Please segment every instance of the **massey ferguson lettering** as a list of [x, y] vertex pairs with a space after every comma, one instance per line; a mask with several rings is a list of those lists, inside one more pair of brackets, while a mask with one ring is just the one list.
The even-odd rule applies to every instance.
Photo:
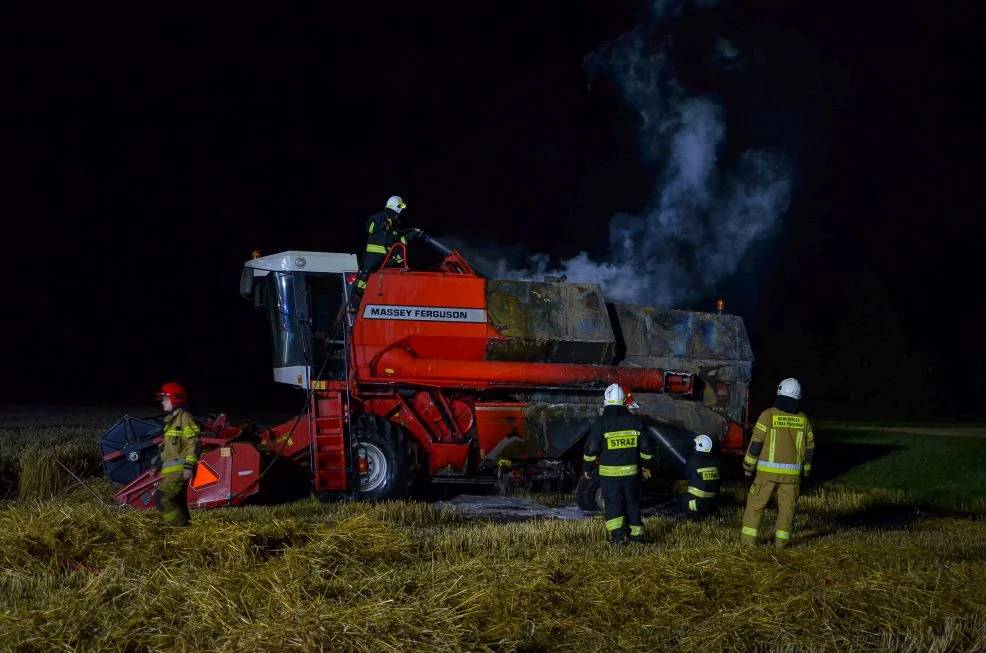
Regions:
[[483, 323], [487, 321], [485, 309], [465, 308], [451, 308], [416, 306], [375, 305], [365, 305], [362, 318], [369, 319], [389, 319], [421, 321], [462, 322], [469, 323]]

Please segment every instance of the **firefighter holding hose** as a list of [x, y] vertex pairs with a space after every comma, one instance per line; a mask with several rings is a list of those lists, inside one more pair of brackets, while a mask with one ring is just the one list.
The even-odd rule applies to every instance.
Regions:
[[192, 416], [185, 409], [187, 402], [187, 394], [182, 384], [171, 382], [163, 385], [156, 396], [167, 414], [163, 428], [163, 439], [161, 451], [160, 479], [154, 496], [157, 507], [163, 514], [163, 521], [170, 526], [189, 526], [190, 514], [187, 507], [187, 487], [194, 474], [200, 452], [199, 427]]
[[[651, 461], [654, 451], [647, 437], [642, 419], [629, 411], [626, 405], [626, 393], [619, 384], [612, 384], [605, 390], [603, 412], [590, 427], [585, 446], [583, 459], [587, 466], [597, 462], [604, 504], [604, 517], [611, 543], [624, 543], [629, 528], [629, 542], [641, 542], [643, 538], [643, 527], [640, 505], [640, 473], [641, 461]], [[590, 479], [591, 472], [586, 469], [585, 476]]]
[[[398, 242], [405, 244], [410, 240], [423, 235], [423, 231], [419, 229], [400, 230], [401, 213], [407, 208], [405, 201], [399, 196], [394, 195], [388, 199], [383, 211], [374, 214], [366, 221], [367, 243], [361, 259], [359, 274], [353, 285], [353, 306], [358, 305], [365, 290], [368, 277], [380, 267], [391, 247]], [[403, 257], [399, 251], [394, 253], [393, 262], [399, 264], [403, 264]]]
[[713, 450], [713, 440], [709, 435], [699, 434], [694, 439], [694, 449], [685, 466], [686, 485], [685, 490], [678, 498], [678, 509], [689, 520], [702, 518], [713, 510], [721, 481], [720, 463]]
[[802, 477], [810, 475], [814, 451], [814, 438], [811, 422], [805, 413], [800, 411], [801, 386], [797, 379], [787, 378], [780, 382], [774, 406], [763, 411], [757, 420], [743, 464], [746, 475], [752, 476], [756, 470], [756, 476], [748, 494], [742, 529], [742, 543], [752, 546], [756, 544], [762, 512], [776, 491], [778, 514], [775, 530], [775, 547], [781, 549], [789, 544]]

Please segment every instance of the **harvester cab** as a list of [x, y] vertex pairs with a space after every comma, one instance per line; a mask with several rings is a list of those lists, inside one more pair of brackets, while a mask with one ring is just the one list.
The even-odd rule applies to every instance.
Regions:
[[246, 263], [241, 273], [240, 295], [254, 302], [255, 307], [266, 312], [271, 335], [274, 381], [306, 389], [310, 388], [313, 372], [321, 372], [321, 378], [342, 379], [345, 375], [345, 347], [346, 329], [342, 328], [350, 286], [359, 268], [355, 254], [346, 254], [300, 251], [288, 251], [264, 257], [257, 256]]

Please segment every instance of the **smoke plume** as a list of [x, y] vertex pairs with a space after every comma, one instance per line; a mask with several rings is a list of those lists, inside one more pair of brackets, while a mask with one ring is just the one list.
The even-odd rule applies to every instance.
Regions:
[[[653, 186], [647, 208], [640, 214], [619, 213], [610, 219], [608, 261], [594, 261], [585, 251], [553, 267], [546, 255], [534, 255], [523, 267], [512, 267], [504, 260], [492, 267], [500, 278], [533, 279], [564, 275], [572, 282], [600, 284], [608, 301], [672, 307], [708, 292], [735, 272], [742, 258], [754, 241], [769, 235], [781, 215], [788, 209], [793, 179], [782, 155], [751, 149], [730, 157], [728, 162], [720, 157], [726, 140], [724, 108], [714, 97], [688, 90], [680, 81], [669, 54], [673, 36], [669, 23], [685, 9], [713, 4], [707, 0], [656, 0], [647, 21], [586, 57], [585, 66], [590, 78], [608, 78], [619, 91], [625, 104], [639, 117], [639, 149], [643, 165], [653, 173]], [[741, 54], [729, 43], [721, 39], [710, 57], [710, 64], [721, 70], [740, 65]]]

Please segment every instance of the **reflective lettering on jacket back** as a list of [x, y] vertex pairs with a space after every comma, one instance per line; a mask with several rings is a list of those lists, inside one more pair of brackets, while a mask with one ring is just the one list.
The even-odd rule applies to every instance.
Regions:
[[772, 419], [772, 427], [777, 428], [789, 428], [803, 430], [805, 429], [805, 418], [799, 416], [783, 415], [774, 415]]
[[608, 450], [632, 448], [636, 448], [640, 431], [632, 430], [625, 431], [617, 431], [604, 433]]
[[712, 467], [708, 468], [700, 468], [696, 470], [701, 476], [702, 480], [705, 481], [719, 480], [720, 476], [719, 471], [717, 467]]

